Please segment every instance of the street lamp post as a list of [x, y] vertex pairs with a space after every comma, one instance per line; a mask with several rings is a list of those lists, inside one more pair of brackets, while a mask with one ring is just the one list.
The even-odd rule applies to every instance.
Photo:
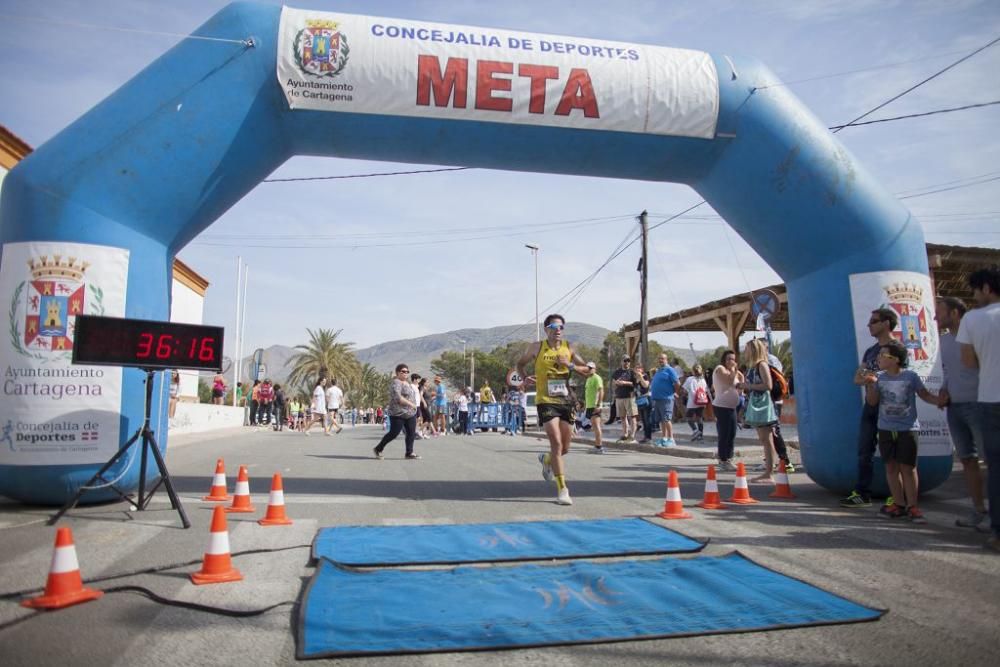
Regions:
[[538, 255], [539, 247], [531, 244], [525, 244], [525, 247], [531, 250], [534, 259], [535, 279], [535, 313], [536, 335], [536, 342], [540, 341], [539, 313], [538, 286]]

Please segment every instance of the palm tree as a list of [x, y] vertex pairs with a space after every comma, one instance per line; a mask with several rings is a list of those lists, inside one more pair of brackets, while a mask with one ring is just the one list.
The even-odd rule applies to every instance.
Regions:
[[317, 332], [307, 328], [310, 339], [309, 343], [296, 345], [294, 349], [301, 350], [287, 361], [291, 368], [287, 382], [291, 387], [304, 387], [309, 394], [316, 380], [321, 377], [336, 378], [340, 387], [346, 392], [355, 385], [360, 376], [361, 366], [353, 353], [353, 342], [337, 342], [342, 330], [335, 331], [320, 328]]
[[352, 390], [347, 393], [348, 399], [353, 407], [373, 407], [384, 403], [387, 399], [392, 377], [387, 373], [381, 373], [371, 365], [365, 362], [360, 370], [358, 380]]
[[792, 346], [791, 339], [787, 339], [775, 345], [771, 353], [777, 356], [783, 367], [783, 374], [787, 377], [793, 373], [793, 369]]

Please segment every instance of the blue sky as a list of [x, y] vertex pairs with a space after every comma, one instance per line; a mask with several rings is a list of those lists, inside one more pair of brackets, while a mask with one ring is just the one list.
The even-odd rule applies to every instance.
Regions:
[[[607, 179], [479, 170], [299, 183], [262, 183], [179, 254], [211, 283], [205, 306], [205, 322], [231, 327], [235, 319], [235, 258], [240, 254], [250, 267], [246, 349], [276, 343], [292, 345], [306, 341], [305, 327], [341, 329], [358, 347], [453, 329], [530, 322], [534, 316], [534, 271], [527, 243], [538, 244], [541, 308], [559, 299], [600, 265], [635, 224], [633, 217], [646, 208], [654, 222], [700, 201], [687, 186]], [[757, 58], [767, 64], [828, 126], [847, 122], [1000, 35], [1000, 4], [994, 0], [908, 1], [598, 2], [594, 1], [408, 2], [304, 0], [295, 7], [689, 48]], [[0, 122], [33, 146], [39, 146], [149, 64], [227, 3], [214, 0], [94, 0], [90, 2], [0, 0]], [[837, 136], [890, 191], [905, 196], [942, 188], [960, 187], [904, 200], [924, 224], [929, 242], [1000, 248], [1000, 180], [964, 188], [969, 182], [1000, 176], [1000, 105], [844, 130]], [[781, 281], [778, 276], [704, 205], [692, 217], [665, 225], [651, 235], [650, 315], [658, 315]], [[871, 120], [1000, 100], [1000, 45], [996, 45], [871, 116]], [[615, 329], [638, 318], [637, 244], [608, 266], [566, 313], [569, 318]], [[294, 158], [278, 169], [272, 178], [358, 174], [432, 167], [328, 158]], [[302, 243], [274, 236], [307, 233], [305, 220], [288, 212], [293, 199], [298, 209], [335, 211], [329, 234], [379, 234], [324, 248], [274, 248]], [[446, 243], [425, 244], [421, 230], [508, 228], [509, 235], [475, 239], [495, 232], [457, 234]], [[722, 334], [657, 335], [669, 345], [706, 347], [724, 343]], [[544, 223], [597, 219], [605, 222], [544, 228]], [[316, 300], [315, 266], [327, 266], [319, 288], [323, 298]]]

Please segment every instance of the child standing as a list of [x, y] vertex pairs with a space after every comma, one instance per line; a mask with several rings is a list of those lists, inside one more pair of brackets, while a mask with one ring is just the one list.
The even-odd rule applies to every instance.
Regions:
[[507, 394], [507, 412], [508, 418], [506, 426], [507, 434], [514, 437], [521, 429], [520, 409], [521, 403], [521, 392], [520, 387], [511, 386]]
[[928, 391], [917, 373], [907, 369], [908, 351], [900, 341], [893, 340], [880, 348], [878, 363], [880, 370], [877, 374], [867, 373], [864, 378], [866, 401], [869, 405], [878, 406], [878, 447], [886, 469], [888, 486], [895, 501], [892, 506], [884, 506], [880, 513], [891, 519], [907, 517], [914, 523], [927, 523], [917, 504], [918, 482], [916, 470], [918, 445], [917, 438], [918, 424], [915, 397], [919, 396], [922, 400], [937, 405], [938, 397]]

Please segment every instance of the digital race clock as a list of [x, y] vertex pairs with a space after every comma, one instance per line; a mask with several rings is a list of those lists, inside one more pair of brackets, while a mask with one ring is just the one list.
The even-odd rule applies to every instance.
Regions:
[[80, 315], [75, 318], [72, 357], [72, 362], [76, 364], [108, 365], [158, 369], [170, 368], [221, 371], [224, 329], [220, 327], [145, 320]]

